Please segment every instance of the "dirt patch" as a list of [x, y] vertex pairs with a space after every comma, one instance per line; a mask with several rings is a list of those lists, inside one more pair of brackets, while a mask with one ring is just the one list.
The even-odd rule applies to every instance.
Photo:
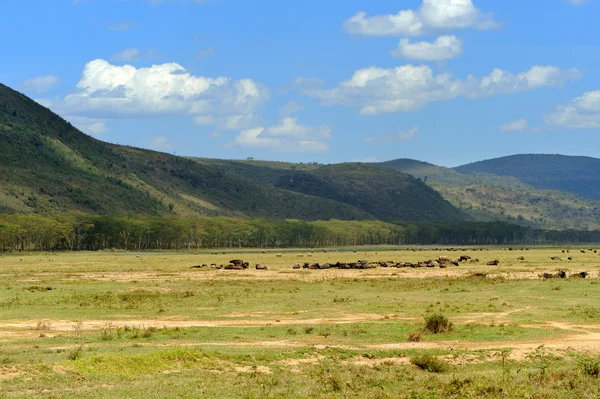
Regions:
[[382, 358], [378, 359], [372, 359], [366, 358], [360, 357], [362, 358], [354, 358], [344, 363], [354, 365], [371, 367], [371, 368], [379, 366], [384, 364], [397, 365], [411, 365], [409, 357]]
[[0, 368], [0, 380], [4, 381], [14, 379], [19, 377], [23, 375], [25, 373], [24, 372], [15, 368]]
[[[82, 331], [97, 330], [109, 328], [177, 328], [210, 327], [260, 327], [272, 325], [310, 325], [333, 324], [347, 324], [351, 323], [384, 321], [392, 317], [396, 320], [416, 320], [416, 318], [402, 318], [391, 316], [387, 316], [379, 314], [356, 314], [335, 318], [317, 318], [307, 319], [289, 318], [221, 320], [216, 321], [186, 320], [180, 317], [172, 317], [157, 319], [108, 320], [88, 320], [76, 321], [54, 320], [44, 320], [49, 326], [48, 331]], [[7, 322], [0, 322], [0, 335], [17, 335], [24, 330], [31, 330], [37, 328], [39, 321], [11, 321]]]

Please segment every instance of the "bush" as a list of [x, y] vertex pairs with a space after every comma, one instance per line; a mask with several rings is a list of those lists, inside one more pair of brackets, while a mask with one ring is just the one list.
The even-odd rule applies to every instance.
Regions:
[[453, 330], [453, 323], [450, 322], [444, 315], [440, 314], [433, 314], [433, 315], [425, 317], [425, 330], [426, 330], [434, 334], [438, 334], [447, 333]]
[[422, 334], [421, 331], [413, 331], [415, 332], [411, 332], [409, 336], [409, 342], [420, 342], [422, 338]]
[[83, 354], [83, 347], [81, 346], [79, 346], [68, 354], [67, 358], [72, 361], [74, 361], [82, 358]]
[[433, 356], [429, 355], [420, 355], [410, 359], [411, 363], [416, 366], [422, 370], [434, 373], [441, 373], [445, 372], [448, 368], [448, 364], [445, 362]]
[[579, 364], [583, 371], [586, 375], [598, 378], [600, 377], [600, 358], [593, 356], [581, 356], [578, 361]]

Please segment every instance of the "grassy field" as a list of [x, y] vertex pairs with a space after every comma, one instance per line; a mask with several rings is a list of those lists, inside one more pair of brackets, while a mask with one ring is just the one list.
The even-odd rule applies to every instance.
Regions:
[[[0, 255], [0, 397], [15, 398], [150, 398], [349, 398], [596, 398], [600, 396], [600, 278], [600, 256], [587, 248], [572, 248], [564, 255], [560, 248], [500, 249], [389, 248], [379, 247], [308, 252], [301, 250], [161, 253], [125, 253], [119, 252]], [[417, 262], [444, 256], [455, 258], [466, 254], [481, 261], [448, 268], [382, 268], [362, 270], [293, 270], [295, 263], [376, 261]], [[243, 259], [251, 263], [250, 270], [236, 271], [190, 268], [199, 264], [227, 264], [230, 259]], [[453, 326], [437, 334], [426, 329], [426, 320], [442, 314]], [[573, 277], [545, 279], [540, 275], [562, 271]], [[266, 271], [253, 269], [256, 263], [268, 266]], [[500, 260], [500, 266], [486, 266], [490, 260]], [[585, 280], [574, 275], [585, 271], [590, 274]], [[554, 255], [565, 260], [551, 260]]]

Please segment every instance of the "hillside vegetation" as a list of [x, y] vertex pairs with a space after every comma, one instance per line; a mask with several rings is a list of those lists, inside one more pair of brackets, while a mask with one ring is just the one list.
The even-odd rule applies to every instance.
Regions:
[[[506, 221], [543, 228], [560, 229], [600, 229], [600, 201], [584, 198], [567, 191], [538, 189], [519, 177], [490, 174], [492, 170], [484, 169], [480, 172], [462, 173], [462, 167], [453, 169], [408, 159], [399, 159], [374, 165], [390, 168], [410, 174], [424, 181], [441, 193], [443, 197], [475, 219], [482, 221]], [[563, 161], [567, 162], [571, 160], [578, 161], [577, 157], [564, 157]], [[576, 173], [572, 178], [577, 179]]]
[[600, 200], [600, 159], [578, 156], [574, 156], [535, 154], [516, 155], [477, 162], [455, 168], [459, 172], [465, 174], [485, 173], [503, 176], [512, 176], [537, 189], [558, 190], [570, 192], [586, 198]]
[[352, 219], [368, 219], [372, 216], [351, 207], [314, 197], [310, 197], [264, 185], [199, 164], [190, 160], [162, 153], [108, 144], [85, 135], [58, 116], [31, 100], [5, 86], [0, 86], [0, 145], [3, 151], [0, 157], [0, 203], [4, 212], [32, 212], [52, 214], [74, 210], [98, 214], [129, 213], [155, 215], [185, 215], [194, 214], [213, 215], [258, 216], [278, 218], [327, 219], [331, 218]]
[[[99, 214], [188, 215], [284, 218], [311, 220], [341, 219], [346, 220], [395, 219], [399, 216], [393, 202], [386, 209], [379, 207], [377, 215], [371, 214], [367, 207], [359, 207], [351, 201], [338, 201], [345, 193], [333, 198], [277, 187], [273, 184], [288, 164], [280, 164], [275, 172], [260, 163], [250, 169], [247, 163], [234, 163], [238, 168], [226, 168], [216, 162], [200, 162], [163, 153], [109, 144], [83, 134], [61, 118], [27, 97], [5, 86], [0, 86], [0, 213], [23, 213], [58, 214], [71, 211]], [[405, 209], [406, 220], [457, 220], [459, 214], [436, 193], [420, 182], [416, 181], [405, 188], [425, 195], [424, 201], [414, 204], [416, 209]], [[397, 172], [398, 182], [408, 177]], [[444, 209], [447, 213], [438, 212], [427, 207]], [[351, 185], [346, 185], [345, 189], [355, 192]], [[313, 165], [303, 168], [309, 170], [317, 167]]]

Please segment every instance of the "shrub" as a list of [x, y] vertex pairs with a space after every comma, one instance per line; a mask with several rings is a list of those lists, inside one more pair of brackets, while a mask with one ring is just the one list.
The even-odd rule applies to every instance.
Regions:
[[415, 332], [411, 332], [409, 336], [409, 342], [420, 342], [422, 338], [422, 334], [421, 331], [413, 331]]
[[583, 371], [586, 375], [598, 378], [600, 377], [600, 358], [593, 356], [581, 356], [578, 361], [579, 364]]
[[453, 323], [450, 322], [444, 315], [440, 314], [434, 314], [429, 316], [425, 317], [425, 330], [426, 330], [434, 334], [438, 334], [447, 333], [453, 330]]
[[448, 368], [447, 363], [433, 356], [429, 355], [419, 355], [421, 356], [412, 357], [410, 360], [412, 364], [416, 366], [422, 370], [434, 373], [441, 373], [445, 372]]
[[79, 359], [82, 358], [83, 352], [83, 347], [81, 346], [79, 346], [68, 354], [68, 356], [67, 356], [69, 360], [74, 361]]

